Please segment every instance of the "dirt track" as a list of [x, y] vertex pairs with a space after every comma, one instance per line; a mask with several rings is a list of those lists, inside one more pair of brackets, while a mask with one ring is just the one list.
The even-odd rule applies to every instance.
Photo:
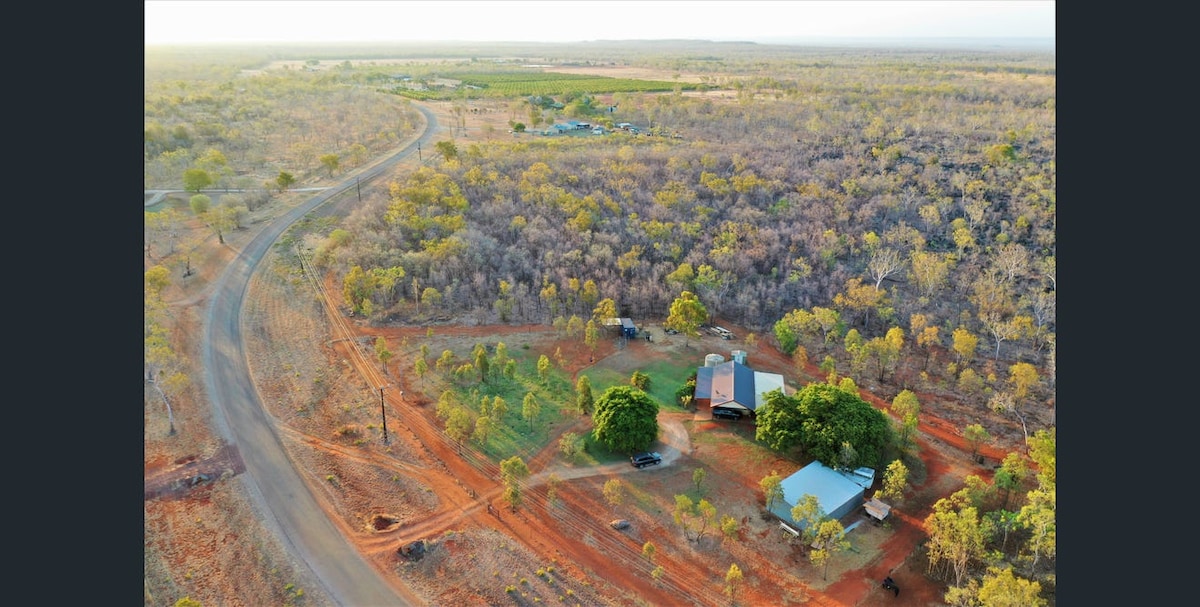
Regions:
[[[369, 440], [359, 444], [338, 436], [342, 428], [358, 429], [368, 440], [378, 407], [341, 411], [339, 403], [377, 402], [363, 372], [343, 365], [353, 359], [345, 341], [333, 346], [313, 334], [331, 330], [301, 295], [262, 285], [268, 303], [260, 314], [265, 327], [252, 361], [262, 394], [295, 460], [304, 466], [308, 481], [336, 523], [381, 574], [406, 584], [436, 604], [477, 604], [511, 601], [504, 586], [518, 583], [506, 575], [491, 579], [488, 572], [514, 571], [534, 580], [537, 567], [554, 564], [558, 589], [570, 589], [583, 604], [673, 604], [690, 595], [694, 604], [725, 604], [721, 591], [725, 569], [735, 559], [750, 575], [738, 602], [745, 604], [894, 605], [876, 585], [881, 573], [890, 573], [904, 589], [907, 604], [938, 605], [943, 587], [925, 578], [914, 551], [923, 535], [919, 525], [932, 501], [953, 489], [965, 474], [988, 472], [967, 462], [959, 431], [924, 410], [920, 430], [929, 478], [900, 509], [892, 529], [861, 528], [863, 544], [879, 541], [879, 551], [837, 559], [824, 581], [798, 551], [775, 542], [771, 523], [759, 520], [756, 485], [764, 470], [716, 474], [722, 461], [738, 461], [740, 456], [703, 441], [749, 426], [713, 423], [685, 416], [663, 421], [666, 428], [688, 430], [687, 449], [658, 469], [580, 469], [564, 466], [551, 446], [530, 458], [530, 500], [515, 514], [503, 511], [496, 474], [447, 442], [431, 412], [435, 398], [398, 371], [413, 362], [402, 357], [392, 362], [400, 385], [386, 393], [392, 445]], [[255, 526], [235, 496], [240, 457], [210, 439], [195, 441], [204, 414], [180, 407], [181, 435], [166, 444], [198, 446], [163, 457], [148, 438], [146, 475], [148, 539], [159, 541], [148, 529], [179, 536], [164, 553], [178, 571], [194, 570], [199, 562], [209, 563], [194, 579], [231, 605], [284, 604], [278, 589], [295, 581], [308, 590], [305, 600], [312, 605], [328, 604], [313, 581], [287, 577], [286, 558], [275, 554]], [[705, 491], [721, 509], [744, 523], [737, 541], [687, 542], [670, 520], [670, 496], [689, 491], [691, 471], [698, 466], [711, 470]], [[617, 512], [600, 497], [600, 485], [610, 477], [636, 482], [638, 489], [665, 499], [657, 517], [631, 517], [634, 529], [618, 536], [606, 524]], [[437, 335], [469, 342], [535, 330], [552, 334], [548, 327], [438, 327]], [[649, 345], [638, 342], [622, 351], [621, 369], [637, 366], [637, 357], [679, 352], [679, 342], [664, 337]], [[750, 348], [753, 367], [794, 376], [791, 362], [770, 347]], [[580, 345], [546, 338], [533, 346], [548, 354], [562, 347], [574, 375], [588, 364]], [[400, 544], [419, 538], [434, 539], [437, 547], [426, 561], [411, 564], [395, 553]], [[330, 394], [306, 416], [297, 415], [324, 369], [336, 369]], [[206, 266], [176, 301], [204, 303], [203, 287], [224, 265]], [[396, 352], [404, 338], [415, 340], [425, 328], [380, 329], [351, 325], [363, 335], [384, 334]], [[667, 577], [655, 582], [639, 550], [646, 541], [656, 543]], [[276, 563], [284, 577], [264, 579], [254, 572], [233, 580], [232, 571], [258, 571], [255, 561]], [[541, 483], [552, 471], [564, 480], [558, 501], [550, 503]], [[156, 408], [147, 412], [147, 435], [164, 434]], [[596, 364], [619, 364], [609, 343], [598, 352]], [[556, 598], [554, 589], [529, 586], [527, 591], [547, 602]], [[557, 428], [558, 433], [587, 427], [586, 419]], [[230, 521], [214, 543], [210, 524]], [[695, 356], [705, 351], [695, 340], [681, 355]], [[731, 344], [713, 339], [713, 351], [725, 351]], [[1004, 453], [996, 448], [984, 454], [997, 461]], [[188, 483], [204, 474], [215, 480]], [[759, 468], [787, 463], [767, 460]], [[193, 536], [187, 527], [202, 519]], [[878, 407], [887, 403], [864, 393]], [[810, 380], [821, 375], [813, 366]]]

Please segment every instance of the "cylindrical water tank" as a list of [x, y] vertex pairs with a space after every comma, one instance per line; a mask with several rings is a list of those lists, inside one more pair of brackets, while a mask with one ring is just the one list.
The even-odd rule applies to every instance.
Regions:
[[712, 353], [705, 356], [705, 367], [714, 367], [724, 362], [724, 357], [719, 354]]
[[739, 363], [744, 365], [746, 364], [747, 352], [743, 350], [733, 350], [731, 353], [733, 360]]

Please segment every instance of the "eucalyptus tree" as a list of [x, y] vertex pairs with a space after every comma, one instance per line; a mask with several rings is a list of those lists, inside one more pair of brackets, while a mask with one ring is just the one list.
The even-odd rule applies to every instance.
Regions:
[[821, 522], [815, 534], [814, 543], [818, 546], [810, 552], [809, 556], [814, 565], [822, 567], [822, 580], [827, 579], [828, 564], [834, 555], [850, 548], [850, 542], [845, 537], [845, 529], [837, 519], [829, 519]]
[[763, 491], [766, 510], [772, 509], [774, 503], [783, 499], [784, 495], [782, 487], [782, 477], [777, 471], [772, 470], [770, 474], [764, 477], [760, 480], [759, 484]]
[[676, 330], [685, 335], [685, 348], [687, 344], [687, 337], [698, 337], [698, 327], [707, 320], [708, 313], [707, 309], [691, 291], [683, 291], [674, 301], [671, 305], [668, 317], [664, 324], [665, 328]]

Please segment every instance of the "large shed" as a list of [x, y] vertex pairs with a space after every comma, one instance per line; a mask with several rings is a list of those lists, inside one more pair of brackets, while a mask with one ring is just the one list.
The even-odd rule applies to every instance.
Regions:
[[792, 520], [791, 509], [806, 495], [814, 495], [828, 518], [840, 519], [862, 504], [865, 490], [873, 484], [875, 472], [872, 468], [861, 468], [851, 471], [833, 470], [818, 461], [814, 461], [782, 481], [783, 498], [776, 501], [770, 511], [789, 525], [803, 530], [805, 523]]

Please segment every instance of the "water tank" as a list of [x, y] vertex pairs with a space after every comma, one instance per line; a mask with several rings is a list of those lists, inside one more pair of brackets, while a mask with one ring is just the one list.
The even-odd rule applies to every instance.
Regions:
[[747, 352], [743, 350], [733, 350], [731, 353], [732, 359], [740, 364], [746, 365]]
[[719, 354], [712, 353], [705, 356], [705, 367], [714, 367], [724, 362], [724, 357]]

